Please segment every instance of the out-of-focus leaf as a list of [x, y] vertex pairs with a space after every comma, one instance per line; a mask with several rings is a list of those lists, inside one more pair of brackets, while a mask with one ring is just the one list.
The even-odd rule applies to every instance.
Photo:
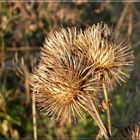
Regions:
[[0, 92], [0, 111], [1, 111], [5, 112], [6, 110], [6, 102], [2, 94]]

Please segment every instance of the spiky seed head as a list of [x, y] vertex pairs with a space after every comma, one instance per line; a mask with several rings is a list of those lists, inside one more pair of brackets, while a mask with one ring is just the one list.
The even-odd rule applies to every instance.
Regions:
[[84, 31], [81, 31], [75, 43], [79, 50], [83, 53], [93, 62], [95, 67], [95, 71], [98, 72], [99, 82], [100, 83], [104, 82], [105, 83], [108, 90], [113, 89], [114, 85], [115, 87], [117, 82], [121, 84], [121, 80], [125, 82], [126, 77], [129, 77], [129, 74], [132, 69], [133, 63], [133, 51], [132, 51], [129, 43], [122, 38], [118, 31], [114, 31], [105, 24], [101, 23], [102, 24], [98, 24], [88, 28], [83, 32]]
[[140, 126], [138, 124], [134, 123], [133, 123], [128, 126], [121, 128], [120, 131], [124, 138], [130, 139], [131, 140], [139, 140], [140, 138]]
[[[41, 52], [40, 61], [38, 65], [35, 69], [31, 77], [32, 90], [36, 95], [36, 99], [37, 105], [44, 115], [47, 115], [54, 119], [58, 120], [61, 125], [67, 121], [75, 120], [75, 114], [78, 114], [82, 118], [84, 111], [82, 110], [91, 104], [88, 101], [89, 97], [93, 100], [93, 93], [98, 89], [97, 85], [96, 81], [97, 81], [96, 75], [94, 72], [94, 64], [89, 62], [87, 58], [75, 47], [74, 43], [77, 38], [78, 31], [74, 28], [69, 28], [65, 29], [61, 29], [60, 31], [55, 32], [55, 34], [49, 38], [47, 38]], [[92, 91], [92, 96], [90, 95]]]

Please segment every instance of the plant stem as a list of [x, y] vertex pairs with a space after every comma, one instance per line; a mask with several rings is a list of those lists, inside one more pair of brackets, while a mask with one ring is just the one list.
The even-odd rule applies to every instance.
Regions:
[[103, 90], [105, 98], [105, 100], [107, 107], [107, 115], [108, 127], [109, 133], [111, 136], [111, 122], [110, 113], [110, 109], [109, 105], [108, 96], [105, 83], [103, 81]]
[[33, 124], [33, 130], [34, 136], [34, 140], [37, 140], [37, 130], [36, 117], [36, 112], [35, 99], [35, 93], [33, 91], [32, 98], [32, 110]]
[[89, 101], [91, 105], [91, 107], [89, 106], [87, 106], [87, 110], [92, 117], [98, 125], [101, 131], [102, 135], [104, 135], [105, 139], [108, 140], [109, 140], [108, 132], [107, 131], [104, 125], [98, 112], [95, 106], [95, 105], [90, 97], [89, 96]]

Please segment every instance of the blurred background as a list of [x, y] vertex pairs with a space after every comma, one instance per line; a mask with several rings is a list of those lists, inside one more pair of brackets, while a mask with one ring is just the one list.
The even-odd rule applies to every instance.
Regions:
[[[122, 83], [122, 86], [119, 86], [109, 95], [112, 102], [111, 115], [113, 130], [113, 137], [116, 138], [121, 137], [117, 128], [130, 123], [133, 122], [140, 124], [140, 55], [140, 3], [120, 2], [112, 2], [108, 1], [104, 2], [90, 2], [86, 1], [58, 2], [0, 2], [0, 138], [4, 139], [8, 139], [12, 138], [16, 140], [22, 138], [33, 139], [32, 109], [31, 94], [29, 83], [29, 75], [33, 67], [38, 61], [40, 53], [40, 47], [43, 46], [45, 37], [49, 36], [56, 30], [61, 27], [71, 27], [75, 26], [83, 29], [95, 23], [103, 21], [115, 29], [119, 29], [121, 33], [125, 35], [130, 42], [134, 51], [135, 58], [134, 62], [135, 64], [130, 79], [128, 79], [126, 83]], [[41, 116], [37, 110], [37, 122], [38, 138], [44, 138], [49, 140], [58, 139], [64, 140], [68, 138], [74, 140], [91, 138], [95, 137], [98, 131], [98, 127], [87, 113], [86, 120], [78, 119], [76, 124], [67, 124], [66, 127], [62, 128], [47, 117]], [[102, 115], [103, 120], [107, 125], [106, 115]]]

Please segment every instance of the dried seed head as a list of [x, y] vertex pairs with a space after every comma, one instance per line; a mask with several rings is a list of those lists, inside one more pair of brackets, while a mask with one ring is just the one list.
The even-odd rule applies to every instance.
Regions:
[[137, 124], [133, 123], [129, 126], [125, 127], [121, 129], [120, 128], [121, 131], [121, 135], [122, 133], [123, 137], [131, 140], [139, 140], [140, 138], [140, 126]]
[[108, 88], [108, 90], [113, 88], [116, 84], [117, 82], [120, 83], [120, 81], [125, 81], [126, 77], [129, 77], [129, 73], [132, 69], [133, 63], [133, 51], [131, 51], [130, 44], [129, 44], [120, 36], [119, 32], [115, 31], [114, 33], [112, 29], [111, 29], [105, 24], [101, 23], [88, 28], [83, 32], [80, 33], [75, 43], [79, 50], [83, 53], [93, 62], [95, 67], [96, 67], [95, 71], [98, 71], [99, 81], [100, 83], [104, 82]]
[[[94, 74], [94, 64], [89, 62], [83, 54], [75, 48], [74, 42], [77, 38], [77, 32], [75, 28], [71, 29], [67, 29], [62, 29], [54, 34], [53, 36], [47, 39], [42, 50], [39, 64], [32, 74], [31, 79], [32, 88], [36, 95], [36, 100], [38, 108], [42, 111], [44, 115], [49, 115], [53, 119], [57, 120], [62, 124], [68, 121], [75, 120], [75, 114], [77, 114], [81, 117], [83, 117], [84, 110], [87, 106], [91, 106], [88, 100], [93, 98], [93, 94], [97, 89], [97, 85], [96, 80], [97, 82], [96, 74]], [[92, 96], [90, 95], [92, 91]]]

